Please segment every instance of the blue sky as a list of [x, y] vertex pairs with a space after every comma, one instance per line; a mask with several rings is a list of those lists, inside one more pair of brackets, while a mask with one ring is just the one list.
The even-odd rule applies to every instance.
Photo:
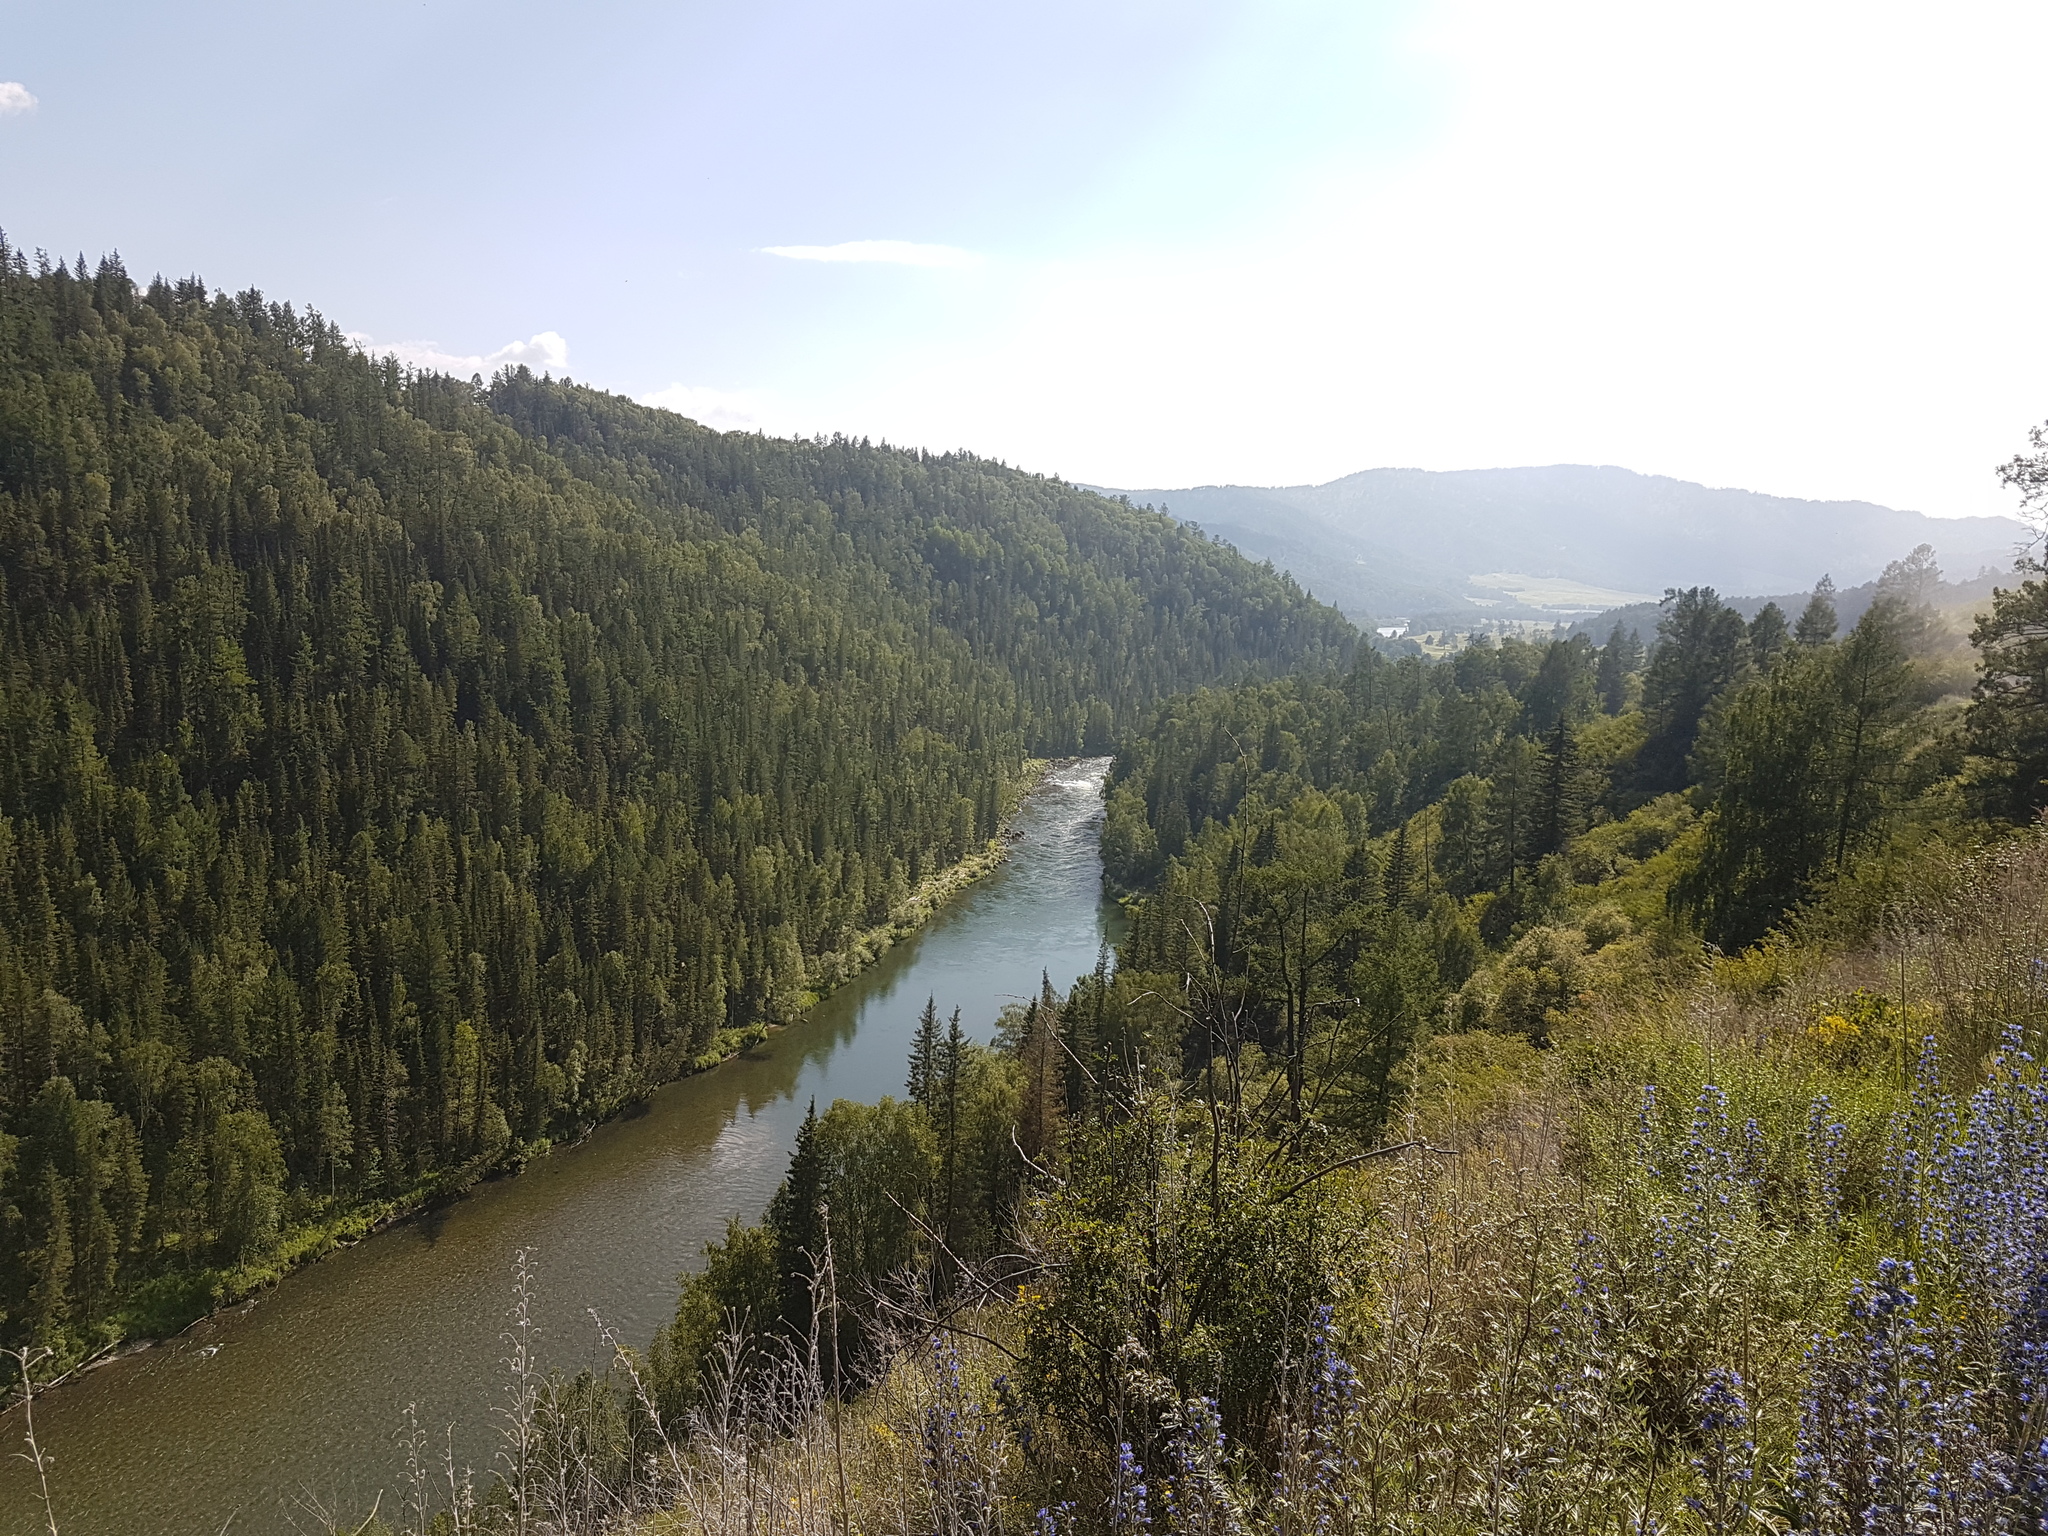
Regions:
[[2014, 5], [1648, 4], [1641, 0], [952, 4], [479, 4], [440, 0], [331, 4], [1, 4], [0, 224], [16, 244], [65, 254], [119, 249], [130, 265], [313, 304], [369, 345], [461, 371], [516, 357], [731, 427], [848, 432], [982, 452], [1098, 484], [1301, 483], [1372, 466], [1599, 462], [1800, 496], [1859, 496], [1944, 514], [2007, 509], [1990, 470], [2048, 410], [2048, 324], [2037, 296], [2044, 119], [2030, 66], [2048, 40], [2048, 7]]

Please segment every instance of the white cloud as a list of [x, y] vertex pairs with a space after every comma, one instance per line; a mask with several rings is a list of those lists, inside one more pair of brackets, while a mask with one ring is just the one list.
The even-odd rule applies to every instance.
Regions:
[[568, 364], [568, 347], [565, 338], [553, 331], [543, 331], [524, 341], [515, 341], [507, 344], [483, 359], [485, 376], [503, 367], [525, 365], [538, 371], [557, 373], [565, 372]]
[[764, 253], [792, 260], [837, 263], [878, 263], [933, 268], [957, 268], [977, 265], [982, 258], [975, 253], [951, 246], [894, 240], [858, 240], [829, 245], [789, 245], [762, 248]]
[[14, 115], [28, 112], [37, 105], [37, 98], [19, 81], [0, 81], [0, 116]]
[[778, 430], [769, 421], [779, 413], [774, 399], [768, 392], [756, 389], [726, 390], [678, 383], [639, 397], [639, 404], [673, 411], [716, 430], [760, 431], [769, 432]]
[[416, 368], [463, 377], [479, 375], [489, 380], [499, 369], [524, 365], [539, 373], [564, 374], [568, 364], [568, 343], [558, 332], [544, 331], [524, 341], [513, 341], [487, 355], [464, 355], [443, 351], [437, 343], [425, 341], [379, 343], [362, 333], [350, 332], [347, 337], [366, 352], [378, 356], [394, 356], [399, 362]]

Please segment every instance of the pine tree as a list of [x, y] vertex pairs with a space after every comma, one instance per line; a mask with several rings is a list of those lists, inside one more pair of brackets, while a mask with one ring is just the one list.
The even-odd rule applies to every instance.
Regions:
[[1838, 623], [1834, 601], [1835, 588], [1830, 576], [1824, 574], [1818, 582], [1793, 631], [1793, 639], [1800, 645], [1819, 645], [1830, 641], [1836, 633]]
[[1522, 920], [1527, 883], [1522, 873], [1536, 861], [1544, 811], [1543, 802], [1544, 751], [1526, 737], [1514, 736], [1503, 742], [1495, 757], [1486, 804], [1486, 829], [1492, 876], [1497, 895], [1486, 911], [1482, 930], [1490, 941], [1499, 942]]
[[1732, 699], [1725, 723], [1719, 793], [1706, 821], [1706, 841], [1700, 863], [1678, 888], [1677, 899], [1697, 913], [1708, 938], [1730, 952], [1759, 938], [1803, 897], [1826, 859], [1832, 822], [1825, 751], [1832, 734], [1832, 686], [1826, 652], [1803, 645]]
[[1490, 884], [1491, 864], [1488, 848], [1491, 784], [1476, 775], [1466, 774], [1448, 784], [1440, 802], [1439, 825], [1441, 840], [1440, 864], [1444, 887], [1451, 895], [1461, 898], [1473, 895]]
[[1596, 673], [1596, 687], [1602, 710], [1609, 715], [1618, 715], [1628, 707], [1629, 679], [1642, 669], [1643, 647], [1639, 634], [1632, 630], [1625, 631], [1618, 620], [1600, 653]]
[[1911, 663], [1902, 637], [1913, 617], [1900, 600], [1887, 597], [1874, 602], [1835, 650], [1831, 672], [1839, 718], [1831, 751], [1836, 809], [1832, 872], [1839, 877], [1844, 871], [1851, 842], [1877, 821], [1887, 797], [1887, 786], [1897, 773], [1899, 754], [1895, 732], [1905, 713], [1911, 681]]
[[1728, 950], [1754, 942], [1813, 892], [1824, 878], [1842, 873], [1850, 851], [1887, 814], [1901, 743], [1911, 668], [1899, 633], [1907, 617], [1897, 599], [1880, 599], [1840, 643], [1799, 645], [1731, 697], [1721, 731], [1722, 753], [1701, 861], [1676, 891], [1677, 900], [1697, 913], [1709, 938]]
[[1965, 720], [1969, 745], [1987, 769], [1974, 789], [1986, 813], [2022, 824], [2048, 808], [2048, 568], [2034, 563], [2016, 588], [1995, 590], [1990, 611], [1978, 619], [1971, 638], [1983, 661]]
[[1644, 677], [1643, 704], [1650, 733], [1637, 759], [1642, 788], [1652, 794], [1682, 788], [1687, 781], [1691, 755], [1707, 708], [1737, 677], [1746, 659], [1746, 627], [1738, 612], [1722, 603], [1712, 587], [1668, 591], [1656, 645]]
[[1589, 643], [1583, 636], [1553, 641], [1545, 648], [1535, 675], [1522, 690], [1525, 728], [1534, 735], [1547, 735], [1558, 722], [1582, 716], [1592, 708], [1597, 691], [1597, 672]]
[[1766, 663], [1790, 643], [1790, 630], [1784, 613], [1775, 602], [1767, 602], [1750, 622], [1746, 631], [1751, 654], [1760, 663]]

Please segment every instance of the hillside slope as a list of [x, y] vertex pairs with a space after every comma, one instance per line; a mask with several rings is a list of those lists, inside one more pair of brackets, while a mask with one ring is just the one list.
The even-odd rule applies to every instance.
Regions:
[[1932, 543], [1945, 570], [1966, 580], [1984, 566], [2006, 570], [2026, 528], [2008, 517], [1944, 519], [1856, 501], [1816, 502], [1704, 486], [1615, 467], [1563, 466], [1448, 472], [1377, 468], [1318, 486], [1129, 491], [1132, 502], [1164, 507], [1257, 558], [1269, 560], [1357, 619], [1419, 614], [1556, 616], [1594, 611], [1661, 594], [1669, 586], [1711, 585], [1726, 593], [1806, 591], [1825, 572], [1844, 588], [1866, 581], [1920, 543]]
[[1160, 516], [968, 456], [725, 435], [606, 395], [517, 374], [483, 388], [366, 359], [320, 317], [189, 282], [138, 289], [117, 267], [42, 270], [0, 247], [0, 1331], [72, 1347], [173, 1316], [271, 1263], [292, 1232], [467, 1179], [592, 1121], [750, 1025], [789, 1017], [848, 963], [841, 953], [927, 877], [993, 837], [1026, 755], [1094, 747], [1176, 689], [1343, 656], [1351, 629], [1288, 582]]

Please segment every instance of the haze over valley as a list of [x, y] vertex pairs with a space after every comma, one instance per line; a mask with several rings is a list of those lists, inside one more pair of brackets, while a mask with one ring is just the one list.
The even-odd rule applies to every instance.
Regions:
[[1952, 580], [2008, 570], [2031, 531], [2016, 518], [1991, 516], [1942, 518], [1855, 501], [1810, 501], [1697, 484], [1613, 467], [1561, 466], [1440, 472], [1405, 469], [1370, 469], [1322, 485], [1277, 487], [1210, 486], [1120, 491], [1135, 503], [1167, 509], [1255, 559], [1269, 560], [1362, 625], [1382, 624], [1398, 617], [1455, 625], [1462, 618], [1568, 619], [1658, 599], [1671, 586], [1710, 585], [1728, 597], [1804, 592], [1825, 574], [1845, 589], [1874, 579], [1888, 563], [1925, 542]]

